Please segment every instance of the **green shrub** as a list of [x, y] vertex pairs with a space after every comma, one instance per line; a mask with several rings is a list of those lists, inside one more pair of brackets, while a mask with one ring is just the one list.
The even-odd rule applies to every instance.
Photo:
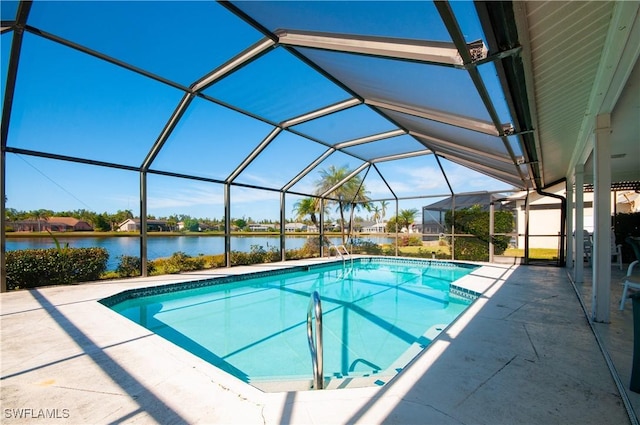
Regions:
[[209, 269], [219, 267], [224, 267], [225, 265], [225, 255], [223, 254], [218, 254], [214, 255], [204, 255], [200, 257], [204, 260], [204, 269]]
[[119, 277], [134, 277], [140, 275], [141, 265], [141, 260], [138, 256], [133, 256], [123, 255], [118, 257], [119, 263], [116, 269], [116, 272]]
[[369, 240], [356, 239], [352, 241], [351, 250], [351, 254], [359, 254], [380, 255], [384, 252], [381, 246]]
[[250, 261], [249, 254], [244, 252], [236, 251], [231, 250], [230, 255], [230, 261], [232, 266], [243, 265], [247, 265], [251, 264]]
[[31, 288], [49, 285], [66, 284], [98, 280], [106, 268], [109, 255], [107, 250], [103, 248], [66, 248], [62, 249], [58, 248], [9, 251], [6, 254], [6, 276], [8, 289]]
[[269, 250], [265, 250], [261, 245], [251, 245], [250, 250], [248, 253], [236, 251], [230, 251], [231, 264], [232, 266], [241, 265], [259, 264], [280, 261], [280, 250], [276, 247], [269, 247]]
[[304, 245], [300, 248], [300, 258], [314, 258], [320, 256], [320, 239], [317, 237], [311, 237], [306, 240]]
[[[489, 260], [489, 252], [488, 243], [485, 241], [475, 237], [456, 237], [455, 240], [454, 251], [455, 259], [460, 260], [487, 261]], [[503, 249], [500, 253], [504, 252]], [[493, 252], [497, 252], [497, 250]]]
[[398, 237], [398, 246], [421, 246], [423, 245], [422, 240], [420, 236], [416, 236], [402, 235]]
[[[489, 211], [483, 211], [479, 204], [468, 208], [455, 211], [455, 228], [457, 232], [472, 235], [475, 237], [455, 237], [454, 254], [456, 259], [463, 260], [488, 261], [489, 257]], [[495, 211], [494, 216], [494, 233], [508, 233], [513, 231], [514, 222], [512, 213], [507, 211]], [[493, 236], [492, 240], [494, 247], [494, 254], [501, 255], [509, 245], [510, 236]], [[450, 230], [453, 223], [451, 211], [447, 211], [445, 217], [445, 222]]]
[[156, 275], [169, 274], [174, 274], [187, 271], [201, 270], [205, 268], [205, 258], [201, 256], [196, 257], [192, 257], [183, 252], [179, 251], [174, 253], [173, 253], [171, 257], [162, 259], [157, 259], [149, 262], [148, 269], [148, 273]]
[[[131, 256], [123, 255], [118, 257], [120, 261], [118, 266], [115, 272], [118, 277], [135, 277], [140, 276], [141, 264], [141, 259], [136, 256]], [[155, 270], [155, 266], [153, 261], [147, 261], [147, 271], [148, 275], [154, 274]]]

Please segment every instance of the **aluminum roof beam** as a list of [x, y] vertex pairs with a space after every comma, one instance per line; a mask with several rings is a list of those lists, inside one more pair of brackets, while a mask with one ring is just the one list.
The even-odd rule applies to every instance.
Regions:
[[225, 63], [201, 79], [192, 84], [190, 88], [195, 92], [199, 92], [207, 88], [219, 80], [250, 62], [263, 54], [275, 45], [274, 41], [268, 38], [264, 38]]
[[341, 111], [357, 105], [361, 104], [361, 100], [355, 98], [344, 101], [329, 106], [300, 116], [289, 119], [280, 123], [280, 127], [286, 128], [300, 124], [304, 122], [312, 120], [332, 113]]
[[[518, 55], [502, 57], [494, 62], [499, 78], [511, 115], [515, 121], [515, 129], [527, 164], [533, 164], [527, 166], [528, 180], [535, 182], [536, 186], [542, 185], [541, 169], [538, 164], [538, 152], [541, 152], [538, 138], [535, 134], [534, 125], [536, 118], [535, 105], [527, 96], [528, 89], [521, 55], [522, 51], [521, 40], [518, 39], [518, 21], [525, 19], [519, 14], [515, 14], [511, 4], [502, 3], [475, 2], [475, 6], [489, 46], [491, 54], [505, 48], [507, 53], [517, 47]], [[493, 25], [496, 23], [508, 23], [505, 25]], [[526, 31], [519, 37], [526, 37]]]
[[24, 29], [30, 33], [71, 48], [94, 57], [118, 66], [125, 69], [175, 88], [185, 92], [190, 92], [189, 88], [171, 80], [150, 72], [123, 61], [71, 41], [58, 36], [28, 25], [26, 25]]
[[[243, 51], [213, 71], [191, 85], [188, 91], [185, 95], [168, 121], [157, 140], [155, 142], [142, 166], [142, 170], [148, 170], [151, 164], [174, 129], [196, 94], [199, 93], [212, 85], [219, 80], [259, 57], [275, 45], [274, 41], [269, 38], [264, 38]], [[281, 131], [272, 132], [261, 144], [230, 176], [227, 180], [232, 182], [237, 176], [268, 144]]]
[[355, 169], [343, 179], [337, 183], [328, 190], [321, 194], [320, 197], [323, 198], [327, 198], [330, 193], [334, 191], [338, 188], [340, 187], [356, 175], [360, 173], [363, 169], [369, 166], [370, 166], [370, 164], [365, 162]]
[[495, 178], [516, 186], [522, 183], [512, 174], [472, 161], [460, 158], [460, 157], [447, 153], [440, 153], [439, 151], [438, 155], [448, 160], [484, 174], [489, 175]]
[[[400, 39], [370, 36], [337, 34], [321, 32], [285, 30], [284, 29], [275, 32], [280, 44], [297, 47], [304, 47], [389, 58], [464, 68], [466, 63], [454, 43], [420, 40]], [[487, 55], [487, 50], [481, 42], [467, 43], [465, 48], [468, 56], [472, 56], [477, 60], [484, 60]]]
[[358, 145], [372, 142], [394, 137], [400, 136], [406, 134], [405, 130], [399, 129], [393, 130], [387, 132], [361, 138], [355, 139], [348, 141], [339, 143], [333, 146], [333, 147], [337, 149], [341, 149]]
[[323, 161], [337, 150], [332, 147], [327, 149], [324, 153], [317, 158], [289, 182], [283, 186], [282, 191], [288, 192], [290, 188], [303, 178]]
[[[434, 3], [440, 15], [442, 20], [450, 34], [454, 43], [463, 59], [464, 64], [472, 64], [478, 59], [469, 53], [464, 37], [453, 12], [448, 2], [435, 1]], [[466, 67], [468, 73], [476, 88], [489, 114], [496, 129], [500, 132], [504, 131], [503, 123], [501, 123], [488, 91], [478, 70], [475, 66]], [[512, 148], [506, 136], [501, 136], [504, 145], [512, 160], [512, 163], [516, 166], [517, 174], [521, 180], [520, 184], [525, 186], [528, 179], [517, 166], [518, 161]]]
[[246, 156], [244, 160], [229, 176], [226, 180], [227, 183], [230, 183], [234, 181], [242, 171], [244, 171], [255, 158], [275, 139], [282, 130], [280, 127], [276, 127], [253, 151], [250, 155]]
[[377, 173], [380, 178], [386, 186], [389, 191], [397, 201], [398, 198], [396, 194], [391, 187], [388, 182], [378, 168], [375, 163], [370, 164], [372, 165], [374, 169]]
[[[429, 142], [439, 145], [445, 146], [456, 150], [470, 153], [484, 157], [493, 159], [508, 164], [513, 165], [512, 161], [508, 158], [503, 156], [490, 153], [452, 142], [417, 132], [413, 131], [410, 131], [409, 134]], [[433, 150], [438, 151], [438, 148]], [[434, 148], [430, 147], [432, 149]]]
[[401, 105], [373, 100], [365, 99], [365, 104], [394, 111], [458, 127], [482, 133], [493, 136], [499, 136], [505, 133], [504, 129], [509, 127], [511, 124], [502, 124], [503, 133], [502, 134], [497, 131], [496, 126], [492, 123], [438, 111], [413, 106]]
[[[15, 32], [13, 36], [6, 74], [6, 84], [4, 93], [0, 133], [0, 145], [3, 149], [7, 146], [8, 132], [13, 102], [19, 62], [24, 33], [23, 29], [26, 23], [32, 4], [31, 2], [21, 2], [17, 12], [17, 19], [15, 23]], [[1, 218], [4, 219], [4, 213]]]
[[169, 119], [147, 155], [141, 166], [141, 171], [147, 171], [178, 123], [195, 96], [194, 94], [186, 93], [185, 94]]
[[376, 158], [368, 162], [373, 164], [383, 162], [401, 159], [403, 159], [433, 154], [433, 151], [428, 149], [421, 151], [409, 152], [398, 154], [381, 157]]
[[[361, 138], [337, 144], [331, 147], [310, 164], [289, 182], [281, 188], [283, 191], [288, 192], [290, 188], [303, 178], [323, 161], [332, 154], [337, 151], [345, 148], [362, 144], [399, 136], [407, 134], [407, 132], [400, 129]], [[432, 152], [426, 152], [412, 153], [408, 154], [406, 157], [416, 156], [430, 153]], [[352, 156], [361, 160], [367, 164], [375, 162], [373, 161], [367, 161], [363, 159], [345, 152], [342, 153]], [[376, 159], [376, 162], [380, 162], [393, 159], [390, 157]], [[404, 158], [403, 153], [396, 158], [399, 159]]]

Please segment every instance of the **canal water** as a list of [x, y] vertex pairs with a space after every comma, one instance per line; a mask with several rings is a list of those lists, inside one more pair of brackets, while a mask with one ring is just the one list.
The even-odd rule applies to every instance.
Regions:
[[[219, 254], [224, 253], [224, 236], [154, 236], [148, 238], [147, 255], [149, 260], [160, 258], [169, 257], [176, 252], [181, 251], [191, 256]], [[67, 244], [72, 248], [95, 247], [105, 248], [109, 253], [107, 270], [115, 270], [119, 262], [118, 257], [123, 255], [132, 256], [140, 256], [139, 237], [135, 236], [125, 237], [56, 237], [59, 243], [63, 246]], [[231, 251], [250, 252], [253, 245], [260, 246], [267, 251], [273, 248], [279, 249], [279, 236], [231, 236]], [[6, 238], [6, 251], [28, 249], [55, 248], [55, 243], [52, 237], [44, 237], [40, 238]], [[304, 246], [309, 237], [317, 238], [319, 236], [286, 236], [286, 249], [298, 249]], [[385, 237], [365, 237], [364, 239], [380, 244], [393, 242], [391, 238]], [[342, 239], [338, 238], [329, 238], [333, 244], [340, 244]]]

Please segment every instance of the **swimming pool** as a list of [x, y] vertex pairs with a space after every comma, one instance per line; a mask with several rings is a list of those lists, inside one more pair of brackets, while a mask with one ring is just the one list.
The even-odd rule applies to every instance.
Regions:
[[311, 294], [316, 290], [320, 294], [323, 313], [324, 377], [337, 387], [346, 382], [360, 381], [368, 385], [382, 385], [398, 372], [460, 314], [479, 294], [457, 287], [453, 282], [474, 270], [476, 266], [448, 262], [383, 258], [357, 258], [352, 261], [329, 263], [126, 291], [100, 301], [115, 311], [242, 380], [263, 389], [273, 382], [299, 383], [290, 388], [309, 388], [312, 375], [312, 366], [306, 334], [307, 310]]

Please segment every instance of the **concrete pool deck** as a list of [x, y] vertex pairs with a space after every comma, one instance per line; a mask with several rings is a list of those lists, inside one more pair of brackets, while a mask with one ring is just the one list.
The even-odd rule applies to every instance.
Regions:
[[[98, 300], [127, 289], [283, 267], [278, 263], [264, 265], [218, 269], [187, 274], [51, 287], [1, 294], [1, 423], [107, 424], [111, 423], [232, 424], [424, 423], [445, 424], [575, 424], [632, 423], [625, 407], [625, 399], [637, 410], [639, 397], [636, 393], [620, 393], [565, 269], [558, 268], [489, 264], [478, 269], [462, 283], [484, 294], [426, 350], [385, 386], [334, 390], [265, 393], [242, 382], [101, 305]], [[608, 325], [596, 324], [600, 342], [606, 344], [625, 387], [630, 376], [632, 349], [632, 303], [622, 313], [617, 310], [621, 286], [612, 282], [612, 321]], [[589, 299], [589, 282], [578, 286], [584, 299]], [[318, 259], [283, 263], [287, 266], [317, 263]]]

